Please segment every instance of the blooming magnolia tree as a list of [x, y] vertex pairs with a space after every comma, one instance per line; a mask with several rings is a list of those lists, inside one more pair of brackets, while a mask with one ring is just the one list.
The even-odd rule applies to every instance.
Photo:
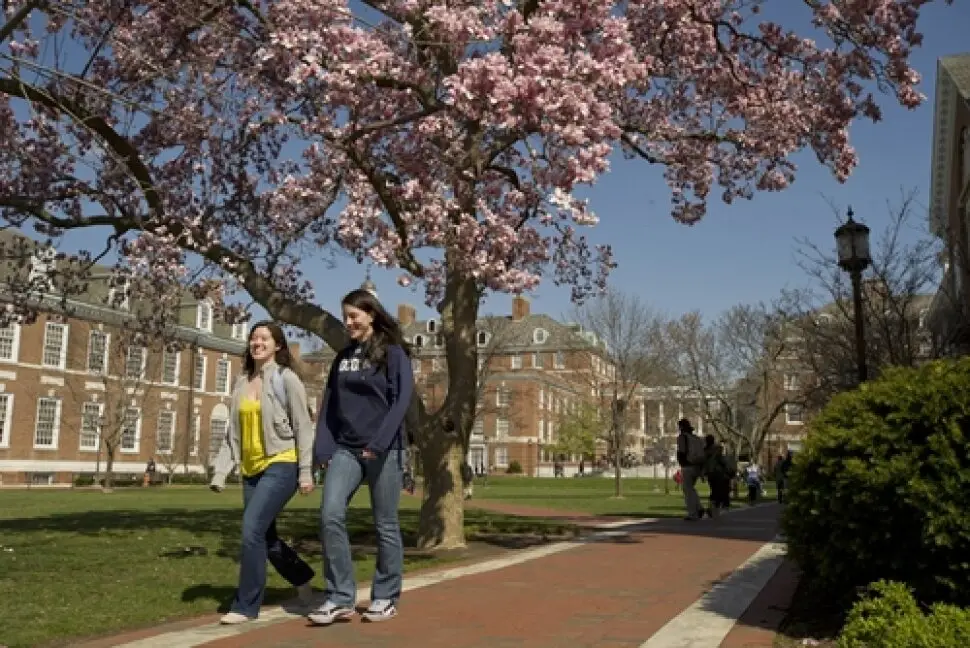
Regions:
[[464, 542], [454, 437], [439, 433], [446, 418], [467, 428], [475, 413], [475, 323], [481, 297], [486, 290], [521, 292], [536, 288], [545, 276], [571, 287], [576, 300], [601, 289], [614, 262], [608, 247], [591, 246], [579, 232], [597, 219], [575, 189], [595, 182], [617, 152], [661, 167], [671, 188], [673, 217], [689, 224], [701, 218], [712, 196], [726, 201], [788, 186], [796, 170], [789, 156], [807, 147], [842, 180], [858, 162], [847, 133], [855, 117], [879, 118], [879, 109], [868, 88], [875, 85], [909, 108], [922, 101], [908, 55], [921, 38], [915, 26], [923, 0], [805, 0], [797, 5], [804, 17], [802, 35], [758, 16], [768, 0], [365, 0], [352, 4], [344, 0], [128, 0], [7, 0], [5, 23], [0, 28], [0, 218], [16, 227], [32, 226], [50, 239], [70, 241], [82, 230], [96, 230], [117, 250], [119, 266], [168, 281], [210, 272], [209, 281], [192, 281], [197, 292], [219, 299], [244, 290], [274, 317], [320, 335], [333, 347], [346, 341], [338, 321], [314, 304], [313, 287], [300, 271], [301, 260], [340, 249], [400, 272], [400, 283], [420, 282], [441, 318], [449, 362], [449, 392], [441, 411], [424, 416], [432, 433], [421, 435], [427, 480], [420, 536], [424, 546], [450, 546]]

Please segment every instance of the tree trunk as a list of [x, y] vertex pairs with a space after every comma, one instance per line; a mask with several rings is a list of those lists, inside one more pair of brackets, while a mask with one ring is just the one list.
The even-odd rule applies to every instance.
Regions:
[[442, 328], [445, 338], [447, 355], [449, 388], [441, 410], [427, 418], [422, 427], [424, 442], [419, 441], [424, 471], [424, 486], [418, 533], [418, 546], [423, 549], [449, 549], [464, 546], [464, 505], [461, 475], [461, 465], [464, 460], [461, 439], [469, 435], [474, 422], [478, 389], [477, 351], [476, 340], [480, 293], [474, 281], [451, 275], [447, 281], [444, 299], [440, 307]]
[[105, 443], [105, 468], [103, 474], [102, 486], [103, 490], [110, 490], [113, 482], [113, 468], [115, 451], [115, 447], [111, 444]]

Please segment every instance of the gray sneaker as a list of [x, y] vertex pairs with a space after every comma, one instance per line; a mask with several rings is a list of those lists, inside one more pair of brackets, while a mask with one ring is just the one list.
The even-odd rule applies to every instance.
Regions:
[[393, 601], [384, 599], [379, 599], [371, 602], [368, 608], [362, 615], [363, 620], [371, 622], [378, 622], [388, 620], [396, 616], [397, 612], [396, 607]]
[[339, 621], [348, 620], [354, 616], [355, 612], [353, 608], [337, 605], [328, 601], [321, 606], [307, 615], [308, 620], [314, 625], [323, 626], [327, 626]]

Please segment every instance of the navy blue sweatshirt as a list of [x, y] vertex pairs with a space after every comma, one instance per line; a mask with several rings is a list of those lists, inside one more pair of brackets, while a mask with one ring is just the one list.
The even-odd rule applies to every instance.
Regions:
[[401, 346], [393, 345], [387, 348], [386, 366], [373, 366], [367, 359], [360, 344], [353, 344], [338, 354], [331, 367], [317, 422], [314, 456], [316, 464], [323, 465], [331, 459], [338, 446], [354, 449], [367, 449], [377, 454], [384, 452], [400, 437], [404, 420], [413, 392], [413, 372], [410, 360]]

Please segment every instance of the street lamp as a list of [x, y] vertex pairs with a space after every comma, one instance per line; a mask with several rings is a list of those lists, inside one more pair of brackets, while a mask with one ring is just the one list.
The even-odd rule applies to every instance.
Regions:
[[868, 376], [865, 345], [865, 329], [863, 313], [861, 275], [871, 262], [869, 239], [870, 229], [865, 225], [854, 221], [852, 207], [848, 207], [848, 220], [835, 231], [839, 266], [850, 275], [853, 293], [853, 307], [854, 313], [858, 377], [860, 384], [866, 381]]

